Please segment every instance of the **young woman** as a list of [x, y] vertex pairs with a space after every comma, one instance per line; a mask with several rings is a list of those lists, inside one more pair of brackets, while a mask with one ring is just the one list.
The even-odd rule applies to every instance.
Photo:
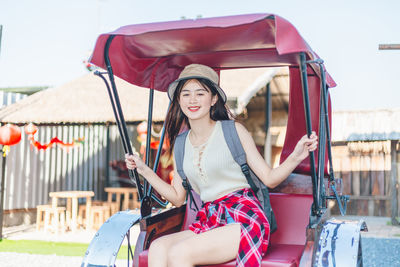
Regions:
[[[219, 75], [210, 67], [198, 64], [192, 64], [185, 67], [177, 80], [169, 85], [168, 94], [172, 103], [167, 115], [166, 129], [172, 151], [177, 135], [185, 126], [190, 129], [185, 142], [184, 171], [193, 189], [197, 192], [204, 203], [197, 215], [196, 221], [191, 225], [189, 230], [164, 236], [153, 241], [149, 251], [149, 266], [190, 266], [222, 263], [236, 258], [236, 266], [259, 266], [262, 258], [267, 249], [269, 237], [269, 223], [239, 166], [232, 157], [224, 139], [220, 120], [232, 119], [226, 104], [226, 95], [218, 85]], [[246, 153], [248, 165], [267, 186], [272, 188], [280, 184], [309, 153], [317, 148], [317, 137], [314, 132], [309, 138], [305, 135], [300, 139], [291, 155], [277, 168], [271, 169], [259, 153], [249, 132], [240, 123], [235, 123], [240, 140]], [[180, 206], [185, 202], [186, 194], [180, 175], [175, 171], [172, 185], [165, 183], [136, 155], [126, 155], [126, 162], [128, 169], [136, 169], [157, 191], [175, 206]]]

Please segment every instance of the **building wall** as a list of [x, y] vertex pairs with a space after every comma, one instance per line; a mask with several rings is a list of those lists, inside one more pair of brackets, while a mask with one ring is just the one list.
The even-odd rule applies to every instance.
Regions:
[[0, 91], [0, 108], [14, 103], [26, 97], [27, 97], [27, 95], [18, 93], [14, 93], [8, 92]]
[[[44, 145], [56, 136], [65, 143], [69, 143], [76, 139], [84, 137], [84, 143], [69, 150], [63, 149], [56, 145], [46, 150], [38, 150], [31, 145], [27, 135], [22, 131], [22, 141], [16, 145], [10, 147], [10, 151], [6, 158], [5, 185], [5, 215], [29, 210], [40, 204], [45, 204], [49, 202], [49, 192], [67, 190], [89, 190], [95, 192], [95, 199], [104, 199], [105, 195], [103, 189], [106, 185], [106, 163], [107, 125], [81, 125], [77, 126], [39, 126], [38, 131], [35, 135], [35, 139]], [[124, 159], [124, 155], [117, 126], [113, 125], [110, 128], [110, 161]], [[128, 125], [128, 129], [133, 146], [138, 147], [136, 131], [136, 126]], [[110, 167], [110, 174], [111, 182], [117, 178], [114, 172]], [[7, 226], [7, 218], [5, 218], [5, 226]], [[14, 220], [13, 224], [19, 224]]]
[[[391, 217], [392, 190], [394, 186], [392, 182], [391, 174], [391, 148], [390, 141], [376, 141], [374, 142], [354, 142], [333, 146], [333, 159], [335, 176], [343, 179], [343, 193], [350, 196], [350, 201], [348, 204], [347, 215], [376, 216], [382, 216]], [[400, 159], [399, 149], [396, 152], [397, 184], [399, 181]], [[337, 206], [334, 206], [332, 212], [338, 214]]]

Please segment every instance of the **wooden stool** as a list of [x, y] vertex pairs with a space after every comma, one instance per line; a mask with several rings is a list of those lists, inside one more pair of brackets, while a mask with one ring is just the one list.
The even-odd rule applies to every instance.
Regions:
[[61, 227], [61, 231], [64, 232], [65, 230], [65, 214], [66, 208], [64, 207], [58, 207], [54, 208], [50, 206], [50, 207], [44, 209], [44, 231], [46, 232], [50, 229], [54, 231], [57, 235]]
[[132, 209], [136, 209], [140, 208], [140, 203], [137, 198], [137, 194], [136, 196], [134, 193], [133, 198], [130, 202], [129, 208]]
[[44, 226], [44, 217], [45, 211], [47, 208], [51, 208], [51, 205], [37, 205], [37, 209], [36, 224], [36, 230], [39, 231], [40, 229], [40, 227]]
[[[86, 204], [80, 204], [78, 208], [78, 223], [79, 225], [83, 225], [85, 220], [86, 220]], [[103, 206], [108, 203], [100, 200], [95, 200], [91, 202], [91, 205], [92, 207], [97, 206]]]
[[111, 215], [115, 214], [116, 213], [119, 211], [119, 203], [115, 202], [106, 202], [108, 206], [109, 206], [111, 211]]
[[110, 217], [110, 208], [107, 204], [107, 206], [95, 206], [91, 208], [91, 212], [89, 220], [89, 227], [98, 230], [103, 223]]

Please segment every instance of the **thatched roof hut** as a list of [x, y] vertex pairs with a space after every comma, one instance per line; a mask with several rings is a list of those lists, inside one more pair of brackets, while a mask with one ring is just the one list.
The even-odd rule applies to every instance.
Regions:
[[[58, 87], [47, 89], [34, 94], [12, 105], [6, 107], [0, 110], [0, 122], [7, 123], [18, 123], [22, 124], [31, 122], [39, 125], [47, 124], [90, 123], [100, 123], [115, 122], [113, 113], [107, 91], [102, 80], [91, 73]], [[221, 72], [221, 87], [225, 88], [230, 104], [233, 108], [235, 113], [242, 113], [252, 97], [263, 87], [269, 82], [277, 80], [274, 77], [280, 69], [261, 69], [231, 70]], [[132, 85], [118, 78], [115, 78], [121, 103], [126, 122], [135, 122], [142, 121], [147, 119], [148, 100], [149, 90], [147, 89]], [[163, 121], [168, 107], [169, 100], [166, 94], [161, 92], [155, 91], [154, 102], [153, 121]], [[277, 83], [275, 87], [280, 87]]]
[[333, 113], [332, 124], [333, 125], [332, 132], [332, 141], [335, 142], [345, 141], [343, 142], [362, 141], [372, 141], [395, 140], [400, 140], [400, 108], [396, 108], [394, 109], [368, 110], [358, 111], [339, 111]]
[[[47, 89], [34, 94], [27, 98], [5, 108], [0, 111], [0, 122], [23, 123], [32, 122], [38, 124], [91, 123], [98, 123], [115, 122], [114, 116], [106, 88], [104, 82], [98, 77], [90, 73], [56, 88]], [[134, 86], [120, 79], [116, 79], [118, 91], [126, 122], [142, 121], [147, 119], [147, 110], [148, 102], [146, 101], [150, 90]], [[164, 119], [169, 101], [165, 93], [155, 92], [155, 96], [157, 108], [154, 110], [153, 117], [155, 121], [160, 121]]]

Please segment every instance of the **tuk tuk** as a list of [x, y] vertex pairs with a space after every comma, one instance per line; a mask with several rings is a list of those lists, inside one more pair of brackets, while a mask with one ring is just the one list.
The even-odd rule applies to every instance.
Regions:
[[[327, 218], [327, 200], [336, 200], [342, 215], [345, 215], [347, 196], [342, 195], [337, 187], [339, 179], [334, 177], [330, 136], [331, 122], [331, 107], [329, 89], [337, 85], [325, 69], [323, 60], [315, 53], [291, 23], [279, 16], [272, 14], [251, 14], [243, 15], [132, 25], [122, 27], [110, 33], [103, 34], [98, 37], [90, 62], [104, 70], [96, 72], [106, 83], [125, 153], [133, 153], [114, 80], [116, 76], [134, 85], [149, 88], [148, 133], [151, 129], [154, 90], [165, 92], [169, 84], [177, 78], [181, 70], [188, 64], [197, 63], [209, 66], [218, 72], [230, 69], [288, 66], [290, 79], [288, 119], [286, 135], [280, 161], [285, 161], [302, 135], [315, 131], [319, 137], [318, 150], [310, 154], [285, 181], [270, 193], [271, 205], [276, 217], [278, 228], [271, 236], [268, 250], [262, 261], [262, 266], [362, 266], [361, 231], [367, 230], [365, 222]], [[152, 214], [153, 203], [166, 206], [167, 202], [157, 196], [146, 180], [141, 179], [136, 171], [130, 171], [131, 180], [136, 184], [141, 204], [140, 215], [127, 211], [116, 213], [102, 226], [93, 239], [84, 257], [82, 266], [114, 266], [117, 253], [126, 235], [129, 245], [128, 264], [131, 258], [135, 267], [147, 267], [147, 252], [152, 241], [163, 235], [187, 229], [195, 216], [188, 203], [180, 207], [174, 207], [157, 214]], [[140, 233], [133, 253], [130, 246], [129, 229], [136, 223], [140, 223]], [[159, 148], [153, 166], [155, 172], [158, 167], [164, 135], [163, 129]], [[212, 266], [227, 267], [236, 265], [234, 261]], [[150, 149], [150, 134], [147, 139], [147, 153]], [[146, 152], [146, 164], [149, 164], [149, 158]]]

